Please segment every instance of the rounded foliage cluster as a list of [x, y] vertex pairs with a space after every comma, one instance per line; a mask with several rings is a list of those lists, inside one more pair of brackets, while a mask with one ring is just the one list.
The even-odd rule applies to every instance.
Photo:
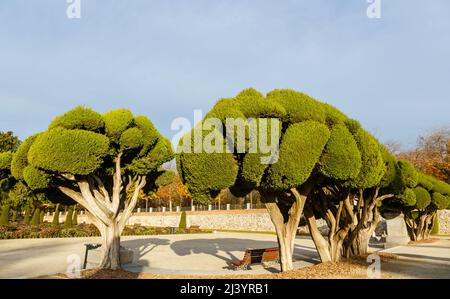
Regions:
[[[250, 118], [274, 118], [280, 121], [278, 148], [276, 155], [277, 159], [272, 158], [271, 163], [262, 163], [263, 154], [260, 147], [255, 153], [247, 145], [245, 153], [236, 151], [236, 147], [230, 147], [231, 151], [222, 153], [212, 152], [182, 152], [178, 154], [177, 165], [181, 179], [185, 182], [194, 199], [203, 202], [211, 200], [211, 194], [217, 194], [221, 189], [229, 188], [234, 194], [236, 190], [247, 192], [255, 188], [270, 192], [274, 191], [278, 192], [300, 187], [311, 178], [322, 177], [339, 183], [351, 181], [350, 188], [369, 188], [379, 184], [386, 168], [379, 143], [370, 134], [363, 130], [358, 122], [350, 119], [343, 113], [331, 105], [318, 101], [307, 95], [293, 90], [279, 89], [271, 91], [265, 96], [253, 89], [246, 89], [233, 98], [220, 99], [203, 120], [214, 118], [219, 120], [220, 129], [200, 131], [200, 143], [212, 137], [207, 134], [213, 132], [220, 135], [216, 142], [232, 140], [234, 145], [238, 139], [236, 131], [233, 135], [225, 123], [227, 118], [240, 119], [245, 126], [245, 142], [258, 139], [263, 134], [267, 134], [270, 140], [276, 140], [272, 132], [252, 131]], [[197, 127], [180, 140], [179, 150], [184, 147], [186, 140], [193, 143]]]
[[24, 141], [14, 155], [11, 165], [11, 169], [13, 176], [26, 182], [32, 189], [44, 189], [52, 184], [52, 180], [68, 175], [88, 175], [94, 173], [109, 175], [114, 168], [115, 159], [120, 155], [122, 169], [129, 174], [145, 175], [158, 171], [158, 167], [173, 158], [172, 148], [169, 140], [160, 135], [149, 119], [143, 116], [134, 117], [130, 111], [125, 109], [113, 110], [103, 115], [84, 107], [76, 107], [76, 108], [56, 118], [50, 125], [48, 130], [30, 137]]
[[420, 187], [416, 187], [413, 189], [416, 197], [416, 205], [417, 209], [424, 209], [429, 206], [429, 205], [431, 202], [431, 196], [429, 192], [424, 188], [419, 186]]
[[440, 193], [436, 192], [435, 191], [432, 195], [431, 203], [439, 210], [447, 208], [449, 204], [450, 200], [450, 196], [446, 196]]
[[359, 174], [362, 162], [361, 159], [361, 154], [354, 138], [345, 125], [339, 124], [334, 127], [331, 132], [331, 135], [327, 143], [320, 162], [320, 169], [323, 174], [328, 177], [343, 180], [354, 178]]
[[85, 107], [79, 107], [75, 108], [64, 114], [56, 118], [52, 122], [49, 126], [49, 129], [51, 129], [59, 127], [71, 130], [72, 129], [78, 129], [92, 131], [100, 131], [104, 129], [104, 121], [101, 115], [93, 110]]
[[106, 136], [93, 132], [82, 130], [69, 130], [60, 128], [56, 128], [42, 133], [38, 136], [28, 152], [28, 161], [34, 166], [49, 171], [75, 174], [82, 175], [86, 175], [91, 173], [98, 169], [103, 162], [103, 158], [107, 155], [109, 147], [109, 141]]

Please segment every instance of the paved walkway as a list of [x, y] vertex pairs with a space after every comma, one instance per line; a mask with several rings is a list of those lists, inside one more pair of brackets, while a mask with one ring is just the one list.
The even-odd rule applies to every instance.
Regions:
[[[124, 269], [131, 271], [161, 274], [200, 275], [242, 274], [242, 271], [233, 271], [227, 268], [226, 261], [242, 259], [245, 248], [254, 248], [277, 247], [276, 235], [266, 234], [234, 233], [215, 233], [211, 234], [197, 234], [146, 236], [130, 236], [122, 237], [121, 245], [134, 251], [134, 264], [125, 265]], [[66, 272], [69, 266], [73, 265], [78, 260], [82, 264], [84, 260], [84, 248], [83, 244], [99, 242], [101, 238], [64, 238], [62, 239], [36, 239], [0, 240], [0, 278], [27, 278]], [[295, 267], [302, 267], [318, 263], [319, 261], [313, 242], [308, 237], [297, 237], [295, 244]], [[279, 272], [278, 267], [265, 269], [258, 264], [245, 274]], [[96, 264], [89, 263], [88, 269]]]
[[440, 237], [438, 241], [431, 243], [427, 243], [404, 246], [400, 246], [385, 250], [383, 252], [393, 253], [399, 256], [399, 260], [393, 260], [390, 262], [383, 265], [381, 270], [385, 277], [400, 278], [441, 278], [450, 279], [450, 237]]
[[[231, 233], [217, 233], [213, 234], [164, 235], [156, 236], [128, 236], [122, 238], [121, 245], [134, 251], [134, 263], [124, 267], [128, 271], [160, 274], [203, 275], [242, 274], [242, 272], [229, 270], [226, 265], [226, 261], [242, 259], [244, 248], [260, 248], [277, 246], [276, 236], [267, 234]], [[28, 278], [66, 272], [69, 266], [82, 264], [84, 260], [84, 243], [100, 242], [100, 238], [68, 238], [66, 239], [38, 239], [0, 240], [0, 278]], [[400, 255], [400, 259], [383, 266], [382, 271], [390, 273], [390, 277], [433, 278], [450, 278], [450, 238], [442, 238], [438, 242], [411, 246], [401, 246], [384, 251]], [[319, 260], [312, 240], [308, 237], [297, 237], [295, 244], [294, 264], [296, 268], [317, 264]], [[258, 264], [244, 274], [260, 274], [280, 271], [277, 266], [265, 269]], [[90, 262], [89, 267], [96, 265]]]

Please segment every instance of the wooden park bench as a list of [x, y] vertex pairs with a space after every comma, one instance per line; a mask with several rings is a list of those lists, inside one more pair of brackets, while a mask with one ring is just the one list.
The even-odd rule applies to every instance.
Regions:
[[270, 267], [274, 263], [279, 263], [279, 247], [272, 247], [274, 248], [254, 249], [246, 249], [243, 260], [232, 262], [226, 262], [230, 267], [235, 270], [248, 270], [249, 266], [252, 264], [262, 263], [263, 267], [266, 268]]

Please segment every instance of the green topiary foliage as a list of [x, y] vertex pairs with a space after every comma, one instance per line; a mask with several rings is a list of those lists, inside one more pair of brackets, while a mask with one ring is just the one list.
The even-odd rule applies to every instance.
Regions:
[[266, 181], [263, 185], [264, 189], [285, 190], [302, 185], [309, 177], [312, 171], [317, 163], [330, 136], [330, 132], [325, 125], [314, 121], [306, 121], [289, 126], [283, 138], [280, 147], [280, 154], [278, 162], [272, 165], [268, 171], [268, 175]]
[[0, 221], [0, 226], [5, 226], [9, 224], [9, 219], [10, 205], [8, 204], [4, 204], [1, 210]]
[[440, 193], [436, 192], [433, 192], [431, 200], [432, 204], [439, 210], [445, 209], [448, 205], [450, 201], [450, 197], [449, 196], [445, 196]]
[[369, 133], [362, 129], [357, 129], [354, 135], [355, 140], [357, 144], [361, 154], [362, 164], [360, 171], [357, 177], [349, 181], [349, 185], [354, 188], [359, 189], [365, 189], [373, 187], [379, 184], [386, 170], [380, 148], [381, 147], [375, 138], [370, 135]]
[[174, 155], [170, 141], [168, 139], [161, 137], [150, 151], [144, 157], [133, 160], [127, 167], [127, 169], [141, 175], [146, 175], [150, 172], [156, 170], [158, 166], [172, 159]]
[[13, 158], [13, 154], [10, 152], [1, 152], [0, 155], [0, 171], [3, 170], [9, 170], [11, 167], [11, 163]]
[[381, 180], [380, 185], [381, 188], [388, 188], [395, 181], [397, 174], [397, 161], [395, 157], [391, 154], [389, 152], [385, 147], [381, 146], [380, 148], [385, 166], [386, 170]]
[[11, 172], [14, 177], [18, 179], [23, 179], [23, 171], [28, 164], [28, 160], [27, 156], [30, 148], [38, 136], [40, 134], [36, 134], [27, 138], [19, 147], [17, 151], [14, 155], [11, 164]]
[[28, 205], [26, 205], [24, 215], [24, 222], [25, 224], [29, 224], [30, 222], [31, 207]]
[[29, 150], [28, 157], [29, 162], [36, 167], [49, 171], [68, 173], [83, 175], [89, 174], [96, 170], [103, 162], [103, 158], [107, 155], [109, 148], [109, 139], [102, 135], [92, 132], [81, 130], [69, 130], [57, 128], [45, 132], [39, 135]]
[[49, 129], [51, 129], [59, 127], [67, 129], [79, 129], [91, 131], [102, 131], [105, 125], [102, 116], [98, 113], [88, 108], [79, 106], [62, 115], [58, 117], [49, 125]]
[[450, 185], [442, 181], [435, 178], [431, 178], [433, 185], [432, 191], [445, 195], [450, 195]]
[[69, 228], [73, 227], [73, 206], [69, 206], [67, 209], [67, 212], [64, 224], [64, 227]]
[[422, 173], [418, 173], [418, 184], [429, 191], [431, 191], [433, 188], [433, 181], [435, 179], [431, 177]]
[[27, 184], [30, 189], [35, 190], [39, 190], [47, 188], [50, 186], [51, 179], [50, 175], [46, 174], [45, 172], [38, 169], [32, 166], [28, 166], [24, 169], [23, 174], [24, 180]]
[[308, 120], [312, 120], [317, 121], [321, 123], [325, 123], [326, 117], [325, 106], [320, 105], [319, 102], [313, 99], [307, 95], [293, 90], [283, 89], [277, 89], [270, 92], [266, 95], [267, 100], [271, 101], [275, 103], [279, 103], [286, 111], [286, 116], [284, 122], [292, 123], [296, 123]]
[[160, 135], [157, 130], [154, 126], [153, 124], [147, 117], [143, 116], [139, 116], [135, 118], [135, 120], [136, 126], [141, 130], [143, 138], [143, 140], [142, 140], [144, 144], [143, 148], [141, 151], [140, 155], [145, 155], [157, 141]]
[[320, 169], [321, 173], [330, 178], [340, 180], [344, 180], [354, 178], [358, 175], [361, 168], [361, 154], [355, 141], [352, 135], [346, 127], [342, 124], [337, 124], [331, 131], [331, 135], [325, 147], [325, 149], [320, 162]]
[[440, 231], [439, 220], [439, 218], [437, 214], [435, 214], [433, 218], [432, 228], [430, 234], [433, 235], [438, 235]]
[[181, 214], [180, 218], [179, 227], [180, 230], [185, 230], [187, 226], [186, 219], [186, 213], [184, 210]]
[[224, 153], [213, 153], [209, 154], [205, 153], [183, 153], [179, 155], [179, 159], [181, 159], [180, 173], [181, 173], [191, 194], [197, 193], [208, 192], [211, 190], [220, 190], [233, 185], [236, 179], [238, 171], [238, 166], [232, 154]]
[[262, 94], [257, 91], [253, 89], [246, 89], [236, 96], [234, 103], [245, 116], [247, 118], [282, 118], [286, 115], [286, 111], [284, 107], [280, 104], [276, 102], [267, 100]]
[[416, 198], [416, 208], [422, 210], [429, 206], [429, 205], [431, 202], [431, 196], [427, 190], [421, 187], [417, 187], [412, 190], [414, 191]]
[[165, 171], [160, 175], [159, 175], [155, 181], [155, 185], [158, 187], [166, 186], [170, 184], [174, 181], [176, 177], [176, 173], [174, 171], [168, 170], [169, 171]]
[[52, 221], [52, 224], [56, 226], [59, 225], [59, 213], [60, 215], [59, 210], [60, 204], [57, 204], [55, 208], [55, 210]]
[[348, 129], [352, 134], [353, 135], [357, 134], [359, 131], [363, 129], [360, 123], [356, 120], [348, 118], [348, 119], [345, 120], [345, 124]]
[[118, 142], [122, 134], [127, 128], [131, 126], [134, 121], [134, 118], [130, 110], [124, 109], [118, 109], [109, 112], [103, 115], [103, 118], [105, 122], [105, 131], [107, 136], [114, 142]]
[[415, 193], [412, 189], [408, 188], [406, 188], [402, 193], [396, 196], [396, 197], [402, 204], [402, 205], [411, 207], [415, 205], [416, 203], [416, 197]]
[[32, 218], [30, 222], [30, 225], [38, 226], [40, 223], [40, 218], [41, 210], [38, 206], [37, 208], [35, 208]]
[[136, 149], [141, 147], [142, 145], [143, 147], [143, 141], [144, 139], [142, 131], [138, 128], [137, 127], [133, 127], [128, 129], [122, 133], [119, 144], [122, 150]]
[[331, 126], [341, 123], [345, 123], [348, 119], [348, 117], [343, 113], [333, 106], [329, 104], [325, 103], [320, 103], [323, 108], [325, 112], [325, 120], [328, 125]]
[[399, 176], [401, 180], [402, 184], [408, 188], [412, 188], [416, 186], [418, 182], [419, 178], [418, 173], [414, 167], [410, 162], [403, 160], [399, 160], [401, 161], [398, 161], [399, 172]]

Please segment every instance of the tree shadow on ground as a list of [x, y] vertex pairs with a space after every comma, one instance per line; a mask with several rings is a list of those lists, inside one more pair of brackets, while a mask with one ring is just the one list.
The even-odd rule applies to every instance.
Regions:
[[[274, 247], [278, 247], [278, 243], [275, 241], [261, 241], [248, 239], [228, 238], [219, 238], [215, 239], [206, 239], [182, 240], [173, 242], [170, 246], [174, 253], [180, 256], [184, 256], [194, 254], [207, 254], [223, 260], [225, 263], [235, 261], [241, 260], [243, 257], [246, 249], [258, 249]], [[294, 260], [301, 260], [316, 264], [320, 261], [317, 260], [318, 255], [314, 248], [299, 245], [295, 245], [294, 252]]]

